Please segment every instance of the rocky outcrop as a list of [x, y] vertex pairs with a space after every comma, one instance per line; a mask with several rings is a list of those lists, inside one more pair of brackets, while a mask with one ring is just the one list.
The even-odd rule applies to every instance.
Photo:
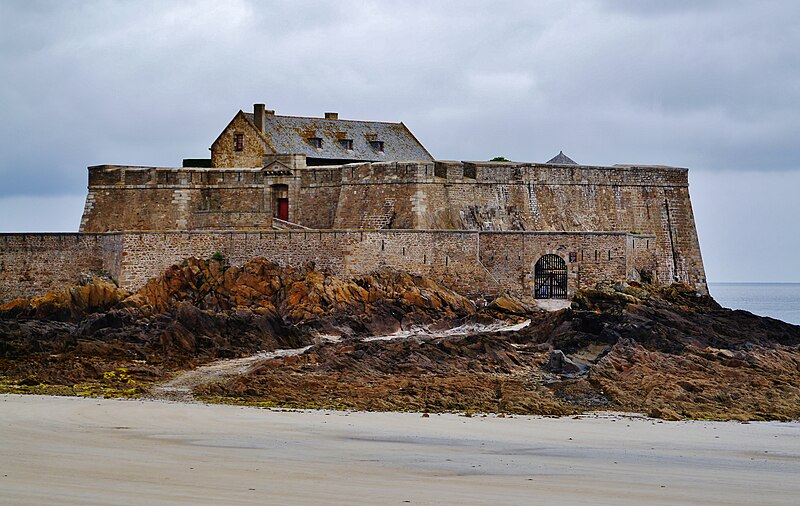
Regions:
[[[0, 307], [0, 375], [25, 384], [43, 382], [68, 385], [89, 379], [125, 377], [149, 382], [212, 360], [247, 356], [262, 350], [295, 349], [251, 360], [243, 374], [196, 386], [195, 394], [217, 400], [279, 406], [368, 409], [494, 411], [510, 413], [566, 414], [589, 409], [608, 409], [643, 412], [666, 418], [787, 419], [800, 417], [800, 327], [722, 307], [685, 285], [645, 286], [633, 283], [604, 284], [576, 293], [571, 307], [553, 312], [538, 311], [532, 304], [505, 295], [475, 303], [422, 277], [388, 270], [353, 278], [339, 278], [309, 266], [294, 270], [257, 258], [238, 268], [212, 260], [186, 259], [131, 295], [102, 280], [91, 280], [67, 291], [32, 300], [17, 300]], [[529, 319], [528, 325], [502, 326], [497, 318], [516, 323]]]
[[583, 359], [589, 366], [589, 374], [584, 378], [554, 382], [551, 386], [556, 395], [576, 405], [603, 397], [613, 408], [648, 413], [666, 413], [665, 417], [756, 419], [776, 418], [791, 419], [800, 415], [800, 327], [769, 318], [723, 308], [708, 296], [699, 296], [687, 285], [647, 286], [616, 284], [580, 291], [575, 295], [572, 309], [553, 315], [548, 321], [520, 332], [548, 346], [562, 350], [570, 357]]
[[80, 285], [72, 287], [65, 291], [52, 293], [45, 296], [31, 299], [18, 298], [0, 306], [0, 317], [7, 318], [23, 318], [69, 322], [79, 322], [89, 314], [103, 312], [109, 310], [131, 294], [127, 291], [120, 289], [109, 281], [99, 278], [89, 278], [82, 281]]
[[247, 310], [263, 315], [272, 315], [294, 325], [309, 325], [339, 332], [391, 332], [413, 325], [441, 320], [461, 318], [476, 311], [471, 301], [425, 278], [395, 271], [387, 270], [353, 278], [340, 278], [315, 269], [312, 264], [300, 269], [284, 268], [259, 257], [240, 267], [227, 265], [213, 260], [206, 261], [192, 258], [167, 270], [163, 275], [150, 281], [135, 294], [122, 302], [125, 307], [152, 314], [168, 311], [180, 302], [186, 302], [201, 310], [216, 312]]
[[741, 311], [732, 311], [680, 284], [664, 287], [617, 284], [600, 286], [577, 293], [572, 308], [548, 314], [530, 312], [531, 324], [515, 332], [475, 332], [468, 336], [419, 338], [381, 342], [345, 342], [317, 345], [298, 357], [269, 360], [249, 374], [200, 388], [197, 393], [211, 397], [292, 407], [315, 406], [360, 409], [481, 410], [515, 413], [561, 414], [590, 409], [607, 409], [640, 412], [664, 418], [765, 419], [793, 419], [800, 416], [800, 327]]
[[255, 259], [240, 267], [230, 266], [214, 260], [187, 259], [181, 265], [172, 267], [132, 295], [102, 280], [92, 280], [84, 285], [37, 299], [19, 299], [0, 307], [0, 371], [13, 377], [36, 376], [42, 380], [69, 383], [103, 374], [102, 370], [117, 364], [143, 363], [156, 368], [158, 374], [219, 358], [235, 357], [263, 350], [300, 347], [309, 344], [320, 333], [349, 336], [388, 333], [419, 324], [437, 324], [448, 326], [474, 313], [476, 308], [469, 300], [426, 279], [392, 271], [385, 271], [351, 279], [333, 277], [310, 266], [300, 269], [284, 268], [263, 259]]

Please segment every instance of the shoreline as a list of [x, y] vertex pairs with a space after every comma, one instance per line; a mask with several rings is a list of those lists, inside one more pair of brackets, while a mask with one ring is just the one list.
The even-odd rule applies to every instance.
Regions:
[[247, 409], [241, 406], [185, 403], [159, 400], [56, 397], [7, 394], [0, 396], [0, 418], [5, 436], [0, 443], [0, 478], [6, 501], [17, 503], [222, 503], [230, 504], [277, 503], [387, 504], [418, 503], [510, 504], [551, 499], [577, 504], [771, 503], [792, 505], [800, 491], [800, 422], [763, 422], [661, 421], [634, 414], [609, 412], [559, 418], [521, 415], [510, 417], [412, 413]]

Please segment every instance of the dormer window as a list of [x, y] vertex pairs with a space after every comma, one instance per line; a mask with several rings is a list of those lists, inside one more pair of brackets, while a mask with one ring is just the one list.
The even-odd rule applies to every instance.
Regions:
[[374, 141], [370, 141], [370, 146], [376, 151], [380, 152], [384, 152], [384, 141], [372, 140]]
[[234, 151], [243, 151], [243, 134], [239, 133], [235, 133], [234, 136]]
[[352, 151], [353, 149], [353, 140], [351, 139], [340, 139], [339, 141], [342, 147], [348, 151]]
[[315, 137], [311, 137], [307, 139], [313, 148], [318, 149], [322, 149], [323, 144], [322, 139], [323, 138]]

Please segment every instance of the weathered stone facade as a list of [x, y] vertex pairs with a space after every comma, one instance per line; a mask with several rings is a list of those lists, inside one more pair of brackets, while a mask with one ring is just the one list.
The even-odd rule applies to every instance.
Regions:
[[[229, 125], [213, 143], [211, 149], [211, 162], [213, 167], [255, 167], [261, 165], [262, 156], [268, 152], [266, 146], [254, 125], [245, 115], [240, 113], [236, 115]], [[242, 135], [241, 149], [236, 151], [234, 139], [235, 135]]]
[[431, 231], [367, 230], [278, 230], [257, 232], [136, 232], [93, 234], [0, 234], [0, 304], [15, 297], [39, 295], [73, 285], [81, 274], [97, 273], [112, 276], [124, 289], [135, 290], [168, 267], [190, 256], [207, 258], [219, 251], [232, 264], [242, 264], [255, 257], [264, 257], [283, 265], [301, 266], [311, 262], [336, 274], [357, 275], [388, 267], [427, 276], [464, 294], [532, 293], [534, 265], [544, 254], [554, 254], [564, 259], [567, 268], [569, 294], [581, 286], [589, 286], [601, 281], [625, 279], [642, 269], [652, 269], [655, 264], [654, 237], [624, 233]]
[[120, 236], [112, 234], [40, 233], [24, 234], [0, 234], [0, 303], [4, 302], [16, 297], [27, 297], [40, 296], [53, 291], [61, 290], [77, 283], [82, 274], [96, 274], [107, 275], [119, 269], [120, 243]]
[[705, 291], [705, 276], [688, 189], [688, 170], [668, 167], [609, 167], [504, 163], [434, 162], [353, 163], [338, 166], [306, 167], [302, 157], [268, 155], [263, 168], [211, 169], [100, 166], [89, 168], [89, 192], [81, 232], [92, 233], [138, 230], [272, 230], [278, 189], [288, 198], [287, 221], [312, 229], [473, 230], [490, 231], [626, 232], [651, 235], [657, 261], [653, 274], [659, 282], [686, 281]]

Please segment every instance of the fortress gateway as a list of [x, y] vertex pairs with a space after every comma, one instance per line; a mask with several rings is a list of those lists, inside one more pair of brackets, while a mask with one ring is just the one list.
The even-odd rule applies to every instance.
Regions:
[[124, 288], [135, 289], [170, 265], [190, 256], [209, 257], [219, 251], [230, 263], [242, 263], [259, 255], [283, 265], [301, 266], [309, 262], [338, 274], [358, 276], [385, 266], [424, 275], [465, 294], [513, 293], [538, 297], [567, 297], [577, 289], [605, 280], [642, 279], [666, 283], [684, 281], [707, 293], [705, 276], [688, 189], [688, 169], [662, 166], [617, 165], [609, 167], [578, 165], [562, 153], [546, 163], [436, 161], [403, 124], [342, 120], [333, 112], [322, 118], [279, 116], [257, 103], [252, 114], [239, 111], [211, 145], [211, 159], [187, 159], [180, 168], [105, 165], [90, 167], [88, 194], [79, 234], [0, 234], [0, 303], [18, 296], [39, 295], [74, 284], [81, 274], [98, 273], [111, 276]]

